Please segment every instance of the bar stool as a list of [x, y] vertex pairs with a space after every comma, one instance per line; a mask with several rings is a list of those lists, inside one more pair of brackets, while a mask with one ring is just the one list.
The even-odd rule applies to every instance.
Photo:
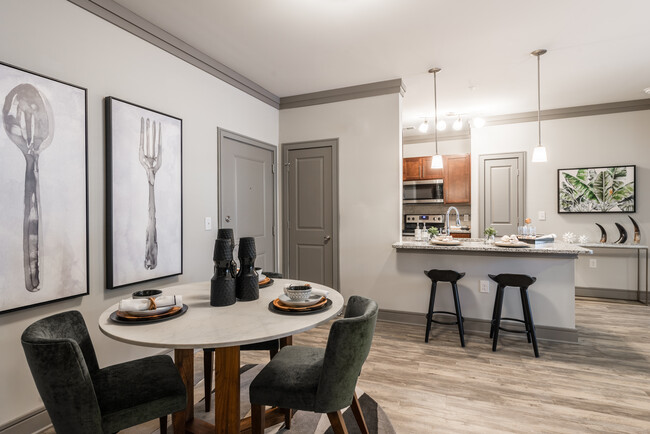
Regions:
[[[457, 324], [460, 337], [461, 346], [465, 348], [464, 331], [463, 323], [464, 319], [462, 316], [458, 293], [457, 282], [466, 274], [450, 270], [442, 270], [432, 269], [423, 273], [432, 280], [428, 311], [427, 316], [427, 325], [426, 329], [425, 342], [428, 343], [431, 326], [433, 321], [438, 324], [451, 325]], [[447, 282], [451, 283], [452, 290], [455, 308], [455, 312], [441, 311], [434, 311], [434, 307], [437, 285], [438, 282]], [[433, 314], [439, 314], [452, 315], [456, 317], [456, 321], [452, 322], [444, 322], [433, 319]]]
[[[492, 350], [496, 352], [499, 330], [516, 333], [526, 333], [527, 337], [528, 343], [532, 343], [534, 351], [535, 357], [539, 357], [539, 354], [534, 324], [527, 291], [529, 286], [536, 282], [536, 277], [519, 274], [504, 274], [494, 275], [488, 274], [489, 277], [498, 284], [491, 324], [490, 336], [493, 340]], [[519, 288], [524, 318], [523, 320], [514, 318], [501, 318], [502, 309], [504, 294], [504, 290], [507, 286]], [[525, 330], [514, 330], [501, 327], [501, 320], [521, 322], [525, 325]]]

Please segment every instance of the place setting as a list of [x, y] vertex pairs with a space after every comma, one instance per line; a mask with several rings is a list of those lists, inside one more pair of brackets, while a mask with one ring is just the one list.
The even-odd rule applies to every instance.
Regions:
[[530, 247], [530, 244], [520, 241], [516, 235], [505, 235], [498, 241], [494, 242], [494, 245], [499, 247], [520, 248], [525, 248]]
[[147, 290], [137, 291], [132, 294], [132, 298], [121, 300], [116, 311], [110, 314], [110, 319], [115, 322], [120, 323], [147, 323], [164, 321], [182, 315], [188, 310], [188, 306], [182, 303], [182, 296], [178, 295], [162, 295], [162, 290]]
[[312, 288], [310, 284], [306, 283], [302, 284], [288, 284], [283, 287], [284, 293], [280, 295], [269, 303], [269, 310], [277, 313], [295, 315], [316, 313], [327, 310], [331, 307], [332, 301], [327, 298], [329, 291], [315, 288]]

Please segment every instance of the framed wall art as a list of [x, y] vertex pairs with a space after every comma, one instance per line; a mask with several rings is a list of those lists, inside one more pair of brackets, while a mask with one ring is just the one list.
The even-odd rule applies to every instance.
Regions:
[[106, 155], [107, 260], [107, 288], [114, 288], [145, 281], [182, 274], [182, 120], [177, 118], [112, 97], [106, 97], [105, 102]]
[[636, 165], [627, 165], [625, 166], [613, 166], [584, 168], [558, 169], [558, 213], [634, 213], [636, 209]]
[[2, 106], [0, 142], [0, 313], [7, 312], [88, 294], [88, 255], [87, 160], [87, 91], [83, 88], [0, 62], [0, 102]]

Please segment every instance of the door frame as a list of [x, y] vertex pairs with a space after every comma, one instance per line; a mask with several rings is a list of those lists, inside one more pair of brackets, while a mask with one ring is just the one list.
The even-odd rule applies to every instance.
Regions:
[[485, 228], [485, 184], [484, 180], [485, 174], [485, 161], [510, 158], [516, 158], [518, 161], [518, 178], [517, 182], [519, 190], [519, 201], [517, 210], [518, 214], [517, 219], [518, 225], [523, 217], [525, 212], [526, 194], [526, 168], [527, 156], [525, 151], [523, 152], [489, 154], [483, 154], [479, 155], [479, 177], [478, 181], [479, 189], [479, 236], [482, 234]]
[[289, 208], [288, 179], [287, 172], [289, 151], [302, 149], [306, 149], [324, 147], [330, 147], [332, 151], [332, 228], [333, 235], [331, 242], [334, 256], [333, 261], [333, 275], [334, 289], [339, 290], [340, 286], [340, 281], [339, 220], [339, 194], [338, 169], [339, 155], [338, 151], [339, 139], [337, 138], [285, 143], [281, 144], [282, 150], [282, 202], [283, 206], [282, 225], [283, 238], [282, 249], [283, 265], [282, 269], [285, 276], [289, 276], [289, 237], [288, 224]]
[[247, 145], [267, 150], [272, 152], [273, 198], [273, 216], [272, 231], [274, 247], [274, 266], [276, 271], [279, 266], [279, 253], [278, 230], [278, 173], [277, 169], [278, 165], [278, 147], [225, 129], [218, 127], [217, 130], [217, 227], [221, 228], [222, 203], [221, 198], [221, 192], [223, 184], [221, 179], [222, 147], [222, 142], [225, 138], [229, 138]]

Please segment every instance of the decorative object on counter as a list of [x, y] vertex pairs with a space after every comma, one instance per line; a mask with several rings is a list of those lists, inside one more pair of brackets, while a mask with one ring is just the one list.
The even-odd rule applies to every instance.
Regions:
[[634, 233], [633, 244], [637, 245], [640, 244], [640, 230], [638, 225], [636, 221], [630, 216], [627, 217], [631, 220], [634, 227]]
[[236, 303], [236, 264], [233, 259], [232, 240], [229, 238], [218, 238], [215, 242], [214, 252], [215, 270], [214, 274], [211, 280], [210, 295], [210, 306], [227, 306]]
[[422, 239], [421, 234], [422, 230], [421, 230], [419, 222], [418, 221], [416, 229], [414, 231], [415, 240], [417, 241], [421, 241]]
[[[235, 241], [234, 232], [232, 228], [219, 228], [217, 234], [217, 239], [230, 239], [231, 241], [231, 251], [234, 251], [234, 249], [236, 245]], [[234, 259], [234, 254], [233, 257]]]
[[601, 237], [599, 242], [602, 243], [606, 243], [607, 241], [607, 234], [603, 226], [597, 223], [594, 223], [600, 228], [601, 232]]
[[256, 257], [255, 237], [240, 237], [238, 256], [240, 268], [236, 278], [236, 298], [242, 301], [251, 301], [259, 298], [259, 283], [257, 274], [254, 269], [254, 265]]
[[585, 244], [589, 242], [588, 236], [584, 235], [580, 235], [578, 239], [578, 242], [581, 244]]
[[624, 244], [627, 240], [627, 232], [624, 227], [620, 224], [619, 223], [615, 223], [616, 226], [619, 231], [619, 237], [615, 242], [615, 244]]
[[433, 74], [434, 76], [434, 124], [437, 128], [434, 128], [435, 154], [432, 158], [431, 163], [431, 169], [443, 169], [443, 160], [441, 156], [438, 151], [438, 124], [437, 101], [437, 73], [441, 71], [441, 68], [435, 67], [428, 70], [428, 72]]
[[486, 244], [490, 244], [495, 242], [495, 236], [497, 232], [493, 227], [489, 227], [484, 230]]
[[430, 236], [430, 238], [432, 238], [438, 235], [439, 235], [439, 229], [435, 227], [430, 227], [428, 230], [428, 232]]
[[563, 235], [563, 241], [567, 243], [572, 243], [576, 240], [576, 236], [575, 234], [571, 232], [568, 232]]
[[636, 204], [635, 195], [635, 165], [566, 169], [558, 169], [558, 207], [559, 213], [634, 213]]
[[531, 54], [537, 58], [537, 78], [538, 114], [538, 145], [534, 148], [532, 157], [531, 161], [534, 163], [541, 162], [547, 162], [547, 158], [546, 149], [542, 144], [541, 137], [541, 103], [540, 66], [540, 57], [548, 51], [545, 49], [538, 49], [531, 52]]
[[527, 244], [535, 245], [539, 245], [547, 243], [553, 243], [556, 237], [556, 234], [547, 234], [545, 235], [537, 235], [533, 237], [527, 236], [526, 237], [522, 236], [517, 236], [518, 240]]

